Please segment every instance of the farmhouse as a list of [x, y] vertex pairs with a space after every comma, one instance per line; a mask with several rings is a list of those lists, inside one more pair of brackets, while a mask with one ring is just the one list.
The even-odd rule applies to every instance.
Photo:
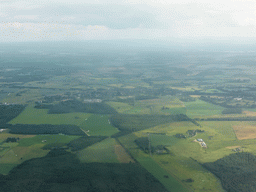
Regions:
[[205, 142], [202, 142], [201, 145], [202, 147], [206, 148], [207, 146]]
[[5, 130], [7, 129], [0, 129], [0, 133], [1, 133]]

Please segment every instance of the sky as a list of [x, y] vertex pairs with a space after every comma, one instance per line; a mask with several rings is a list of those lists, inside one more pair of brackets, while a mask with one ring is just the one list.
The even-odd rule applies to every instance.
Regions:
[[139, 39], [168, 41], [183, 40], [226, 40], [242, 42], [251, 42], [256, 40], [256, 0], [153, 0], [0, 0], [0, 42], [16, 42], [39, 41], [69, 41], [92, 40], [120, 40]]

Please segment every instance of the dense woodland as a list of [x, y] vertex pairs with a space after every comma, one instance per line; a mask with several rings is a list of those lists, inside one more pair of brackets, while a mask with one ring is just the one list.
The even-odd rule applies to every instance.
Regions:
[[16, 104], [1, 104], [0, 107], [0, 126], [1, 126], [7, 123], [11, 120], [16, 117], [25, 109], [26, 105]]
[[256, 157], [249, 153], [242, 152], [238, 153], [235, 153], [220, 159], [214, 162], [206, 163], [202, 165], [204, 166], [218, 177], [219, 177], [221, 181], [223, 186], [227, 191], [238, 192], [255, 192], [256, 190], [256, 182], [255, 184], [256, 176], [256, 166], [255, 168], [256, 161]]
[[59, 125], [43, 124], [39, 125], [27, 124], [17, 124], [13, 125], [8, 125], [10, 130], [10, 133], [17, 134], [25, 134], [29, 135], [44, 134], [56, 134], [75, 135], [85, 135], [85, 134], [78, 126], [74, 125]]
[[48, 105], [43, 105], [42, 109], [43, 108], [47, 108], [49, 107], [49, 109], [48, 113], [51, 114], [59, 114], [64, 113], [81, 112], [87, 113], [106, 114], [113, 114], [118, 113], [113, 108], [106, 104], [102, 103], [82, 103], [81, 101], [75, 100], [68, 100], [66, 101], [62, 101], [57, 104], [53, 105], [50, 106]]

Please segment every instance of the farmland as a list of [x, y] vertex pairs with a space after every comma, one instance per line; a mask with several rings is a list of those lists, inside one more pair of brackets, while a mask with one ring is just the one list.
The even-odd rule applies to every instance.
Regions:
[[47, 124], [58, 125], [60, 124], [79, 125], [84, 122], [84, 120], [90, 116], [90, 114], [84, 113], [80, 113], [60, 114], [47, 114], [48, 110], [46, 109], [36, 109], [33, 104], [30, 104], [30, 105], [26, 107], [24, 111], [17, 117], [8, 123], [15, 124]]
[[[228, 187], [227, 180], [217, 178], [232, 174], [225, 161], [226, 160], [237, 166], [237, 161], [253, 161], [256, 154], [256, 103], [255, 75], [247, 68], [235, 62], [235, 57], [225, 53], [214, 53], [220, 58], [225, 57], [228, 64], [216, 65], [217, 60], [212, 59], [210, 54], [200, 53], [198, 57], [191, 53], [160, 54], [146, 52], [121, 55], [118, 52], [110, 57], [98, 54], [89, 54], [85, 57], [77, 56], [56, 66], [52, 60], [56, 57], [44, 58], [50, 63], [36, 67], [16, 67], [12, 70], [0, 69], [1, 128], [0, 133], [0, 174], [4, 188], [26, 187], [32, 191], [38, 186], [46, 186], [45, 191], [68, 190], [97, 191], [192, 191], [196, 192], [225, 191], [223, 187]], [[35, 185], [31, 186], [25, 181], [31, 179], [31, 175], [35, 175]], [[227, 167], [228, 172], [220, 171], [222, 165]], [[240, 185], [242, 190], [252, 184]], [[239, 173], [233, 177], [239, 181]], [[238, 165], [239, 169], [243, 170], [243, 166]], [[244, 178], [250, 177], [245, 173]], [[19, 177], [22, 181], [14, 180]]]
[[92, 115], [81, 123], [79, 126], [85, 131], [87, 131], [89, 130], [88, 134], [92, 136], [110, 136], [118, 132], [117, 128], [112, 126], [110, 123], [108, 115], [100, 115], [94, 114]]

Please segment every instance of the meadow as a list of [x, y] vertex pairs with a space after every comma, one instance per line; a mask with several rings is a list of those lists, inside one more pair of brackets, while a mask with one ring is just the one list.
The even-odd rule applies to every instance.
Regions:
[[[109, 118], [109, 115], [104, 115], [92, 114], [87, 118], [80, 124], [79, 125], [81, 128], [82, 129], [87, 132], [88, 135], [93, 136], [110, 136], [114, 134], [119, 132], [117, 128], [111, 125]], [[89, 133], [88, 131], [89, 129]]]
[[206, 102], [198, 99], [196, 101], [188, 102], [184, 102], [184, 104], [186, 108], [187, 112], [186, 113], [188, 116], [193, 118], [198, 117], [208, 116], [217, 115], [221, 115], [224, 108], [220, 106], [209, 103]]
[[48, 114], [48, 109], [38, 109], [34, 108], [34, 104], [29, 104], [25, 109], [19, 116], [9, 122], [11, 124], [48, 124], [57, 125], [62, 124], [75, 125], [79, 126], [81, 124], [85, 121], [85, 119], [89, 118], [90, 114], [86, 113], [77, 113], [57, 114]]
[[78, 152], [77, 155], [80, 161], [83, 162], [91, 162], [110, 163], [119, 163], [117, 156], [115, 153], [115, 147], [117, 144], [116, 140], [111, 138], [109, 138], [102, 141], [91, 146]]

